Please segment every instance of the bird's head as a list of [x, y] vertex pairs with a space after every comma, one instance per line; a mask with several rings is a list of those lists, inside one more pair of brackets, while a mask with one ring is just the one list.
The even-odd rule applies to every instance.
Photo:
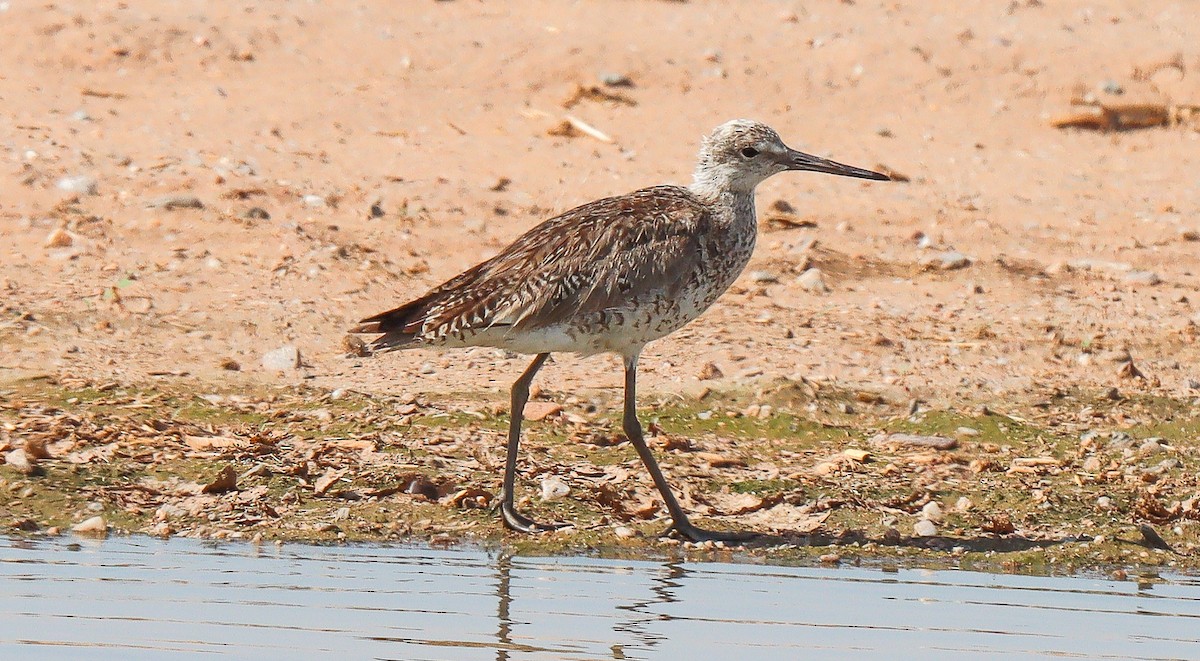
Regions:
[[694, 175], [693, 188], [705, 191], [728, 190], [748, 192], [770, 176], [785, 171], [810, 171], [876, 180], [889, 180], [888, 176], [872, 171], [846, 165], [791, 149], [782, 140], [776, 131], [761, 122], [741, 119], [727, 122], [719, 126], [703, 141]]

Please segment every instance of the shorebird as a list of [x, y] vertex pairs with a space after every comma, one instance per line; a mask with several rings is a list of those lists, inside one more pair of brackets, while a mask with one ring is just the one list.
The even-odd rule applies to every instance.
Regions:
[[741, 541], [754, 534], [705, 530], [690, 523], [645, 441], [636, 411], [636, 377], [639, 355], [647, 343], [666, 336], [702, 314], [735, 281], [751, 257], [757, 232], [753, 190], [763, 180], [784, 171], [809, 171], [875, 180], [888, 180], [888, 176], [793, 150], [768, 125], [748, 120], [733, 120], [719, 126], [703, 141], [690, 186], [661, 185], [588, 203], [538, 224], [494, 256], [399, 307], [364, 319], [352, 333], [382, 333], [370, 346], [377, 351], [430, 347], [488, 346], [536, 356], [512, 387], [507, 452], [499, 507], [505, 526], [516, 531], [541, 532], [568, 524], [540, 524], [518, 511], [514, 504], [516, 466], [523, 411], [528, 399], [530, 383], [553, 351], [589, 355], [612, 352], [624, 362], [623, 430], [650, 474], [672, 519], [670, 530], [691, 541]]

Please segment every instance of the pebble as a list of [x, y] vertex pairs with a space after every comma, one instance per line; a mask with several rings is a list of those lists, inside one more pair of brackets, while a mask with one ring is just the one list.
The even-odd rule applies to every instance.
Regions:
[[44, 245], [49, 248], [59, 248], [68, 247], [73, 244], [74, 239], [71, 233], [62, 228], [57, 228], [48, 235]]
[[19, 448], [7, 453], [4, 457], [6, 464], [24, 475], [34, 475], [38, 470], [35, 459], [27, 454], [26, 449]]
[[699, 380], [709, 380], [722, 378], [724, 374], [716, 364], [708, 361], [701, 369], [698, 375]]
[[1097, 498], [1096, 502], [1096, 506], [1103, 510], [1108, 510], [1112, 508], [1112, 501], [1110, 497], [1106, 496], [1101, 496]]
[[88, 175], [78, 175], [74, 176], [67, 176], [59, 179], [56, 185], [59, 189], [67, 192], [86, 195], [94, 195], [98, 194], [98, 181], [95, 177]]
[[107, 534], [107, 523], [103, 516], [98, 516], [91, 517], [72, 526], [71, 530], [76, 533], [82, 535], [103, 536]]
[[961, 512], [969, 511], [973, 507], [973, 503], [967, 496], [963, 496], [958, 498], [954, 506], [954, 510]]
[[262, 364], [265, 369], [283, 371], [297, 369], [301, 367], [301, 357], [299, 349], [293, 345], [287, 345], [273, 350], [266, 353], [262, 356]]
[[1124, 282], [1132, 284], [1152, 285], [1156, 285], [1162, 282], [1161, 277], [1154, 272], [1141, 270], [1134, 270], [1125, 274], [1123, 278]]
[[145, 203], [147, 208], [159, 208], [168, 210], [186, 208], [203, 209], [205, 205], [199, 198], [193, 195], [185, 194], [174, 194], [157, 197]]
[[930, 501], [923, 506], [922, 511], [922, 516], [928, 520], [936, 523], [941, 521], [943, 517], [943, 511], [939, 504], [935, 501]]
[[554, 500], [566, 496], [570, 491], [570, 487], [560, 478], [556, 476], [548, 476], [541, 481], [541, 495], [543, 500], [548, 501]]
[[1139, 453], [1144, 455], [1155, 454], [1164, 450], [1161, 438], [1154, 437], [1146, 439], [1138, 448]]
[[260, 207], [250, 207], [243, 215], [246, 219], [267, 220], [271, 218], [270, 213]]
[[758, 283], [778, 283], [778, 277], [774, 274], [767, 271], [757, 270], [751, 272], [749, 275], [751, 281]]
[[307, 194], [303, 196], [303, 203], [310, 207], [324, 207], [328, 206], [328, 201], [324, 196], [312, 194]]
[[615, 536], [621, 539], [628, 539], [637, 536], [637, 532], [634, 530], [626, 526], [619, 526], [614, 529]]
[[980, 430], [970, 427], [963, 426], [956, 428], [955, 433], [956, 436], [967, 438], [972, 438], [980, 436]]
[[612, 87], [634, 87], [634, 82], [628, 75], [612, 72], [604, 72], [599, 75], [599, 79], [604, 85]]
[[948, 251], [922, 259], [921, 263], [926, 266], [932, 266], [944, 270], [952, 270], [964, 268], [970, 266], [972, 262], [968, 257], [961, 253], [956, 251]]
[[1126, 273], [1134, 269], [1130, 263], [1087, 258], [1068, 261], [1065, 266], [1071, 269], [1086, 271], [1100, 271], [1115, 274]]
[[825, 282], [822, 272], [817, 268], [809, 268], [797, 277], [796, 283], [802, 288], [808, 291], [819, 293], [828, 293], [830, 289]]
[[431, 362], [425, 362], [420, 366], [419, 371], [420, 374], [427, 375], [434, 374], [436, 371], [436, 366]]
[[834, 553], [829, 553], [827, 554], [823, 554], [818, 557], [819, 561], [824, 564], [839, 564], [841, 561], [841, 555]]
[[936, 535], [938, 531], [936, 525], [931, 521], [927, 519], [921, 519], [914, 524], [913, 528], [915, 535], [922, 537], [930, 537]]

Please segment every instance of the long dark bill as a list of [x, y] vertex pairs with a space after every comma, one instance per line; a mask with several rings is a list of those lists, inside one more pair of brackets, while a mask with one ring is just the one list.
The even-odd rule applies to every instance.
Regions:
[[872, 171], [851, 166], [794, 150], [788, 150], [786, 164], [790, 170], [803, 171], [810, 171], [852, 177], [883, 181], [891, 179], [887, 175]]

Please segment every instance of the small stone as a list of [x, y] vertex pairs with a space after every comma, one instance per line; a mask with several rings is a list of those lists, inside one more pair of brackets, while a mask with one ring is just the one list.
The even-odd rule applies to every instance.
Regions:
[[1200, 231], [1193, 229], [1182, 229], [1179, 233], [1180, 239], [1184, 241], [1193, 242], [1200, 241]]
[[1155, 273], [1150, 271], [1134, 270], [1125, 274], [1123, 278], [1124, 282], [1131, 284], [1136, 284], [1152, 286], [1162, 282], [1161, 277]]
[[841, 561], [841, 556], [835, 553], [821, 554], [818, 559], [822, 564], [839, 564]]
[[24, 448], [19, 448], [4, 454], [5, 463], [23, 475], [33, 475], [39, 472], [39, 468], [35, 459], [28, 454]]
[[599, 79], [604, 85], [612, 87], [634, 87], [634, 82], [628, 75], [612, 72], [606, 72], [599, 75]]
[[628, 539], [637, 536], [637, 531], [626, 526], [617, 526], [614, 530], [615, 536], [621, 539]]
[[566, 496], [570, 491], [570, 487], [560, 478], [556, 476], [548, 476], [541, 481], [541, 496], [544, 501], [551, 501]]
[[778, 279], [776, 275], [767, 271], [758, 270], [750, 272], [749, 276], [752, 282], [763, 284], [777, 283]]
[[724, 374], [715, 363], [707, 362], [701, 369], [698, 375], [699, 380], [710, 380], [722, 378]]
[[1161, 452], [1164, 448], [1160, 438], [1148, 438], [1139, 446], [1138, 450], [1139, 454], [1146, 455], [1151, 455]]
[[72, 246], [74, 240], [71, 233], [62, 228], [57, 228], [48, 235], [44, 245], [49, 248], [60, 248]]
[[151, 200], [146, 204], [146, 208], [160, 208], [165, 210], [186, 208], [199, 209], [203, 209], [205, 205], [199, 198], [193, 195], [185, 194], [173, 194], [158, 197]]
[[266, 210], [259, 207], [251, 207], [244, 212], [243, 217], [256, 220], [268, 220], [271, 216]]
[[220, 366], [221, 368], [228, 371], [238, 371], [241, 369], [241, 365], [237, 361], [230, 358], [226, 358], [220, 361]]
[[71, 193], [85, 195], [94, 195], [98, 194], [98, 182], [95, 177], [88, 175], [79, 175], [75, 176], [67, 176], [59, 179], [56, 185], [58, 189]]
[[295, 345], [287, 345], [265, 353], [262, 358], [262, 364], [264, 368], [269, 370], [284, 371], [299, 369], [302, 365], [300, 351]]
[[962, 512], [969, 511], [973, 507], [973, 503], [967, 496], [963, 496], [958, 498], [954, 506], [955, 511]]
[[968, 257], [957, 251], [948, 251], [925, 258], [921, 263], [926, 266], [935, 267], [941, 270], [954, 270], [964, 268], [968, 266], [972, 263]]
[[931, 521], [927, 519], [921, 519], [914, 524], [913, 529], [915, 534], [920, 537], [930, 537], [937, 534], [938, 530], [935, 524]]
[[961, 438], [972, 438], [977, 437], [981, 434], [979, 430], [971, 427], [961, 426], [955, 429], [955, 435]]
[[421, 365], [419, 369], [419, 373], [424, 375], [428, 375], [436, 373], [436, 366], [431, 362], [426, 362]]
[[827, 293], [831, 290], [824, 281], [823, 274], [819, 269], [814, 267], [806, 270], [797, 278], [796, 283], [803, 289], [816, 293]]
[[324, 196], [312, 194], [303, 195], [303, 201], [306, 206], [313, 207], [328, 207], [328, 201]]
[[1096, 505], [1099, 509], [1104, 510], [1108, 510], [1113, 508], [1111, 497], [1106, 496], [1099, 496], [1096, 501]]
[[1082, 470], [1085, 472], [1094, 474], [1099, 472], [1103, 465], [1103, 464], [1100, 458], [1096, 456], [1091, 456], [1084, 460], [1082, 466]]
[[940, 504], [935, 501], [931, 501], [922, 506], [922, 516], [928, 520], [936, 523], [941, 521], [943, 517], [943, 512]]
[[106, 536], [107, 532], [107, 523], [103, 516], [98, 515], [89, 518], [73, 526], [71, 530], [76, 533], [81, 535], [96, 536]]

